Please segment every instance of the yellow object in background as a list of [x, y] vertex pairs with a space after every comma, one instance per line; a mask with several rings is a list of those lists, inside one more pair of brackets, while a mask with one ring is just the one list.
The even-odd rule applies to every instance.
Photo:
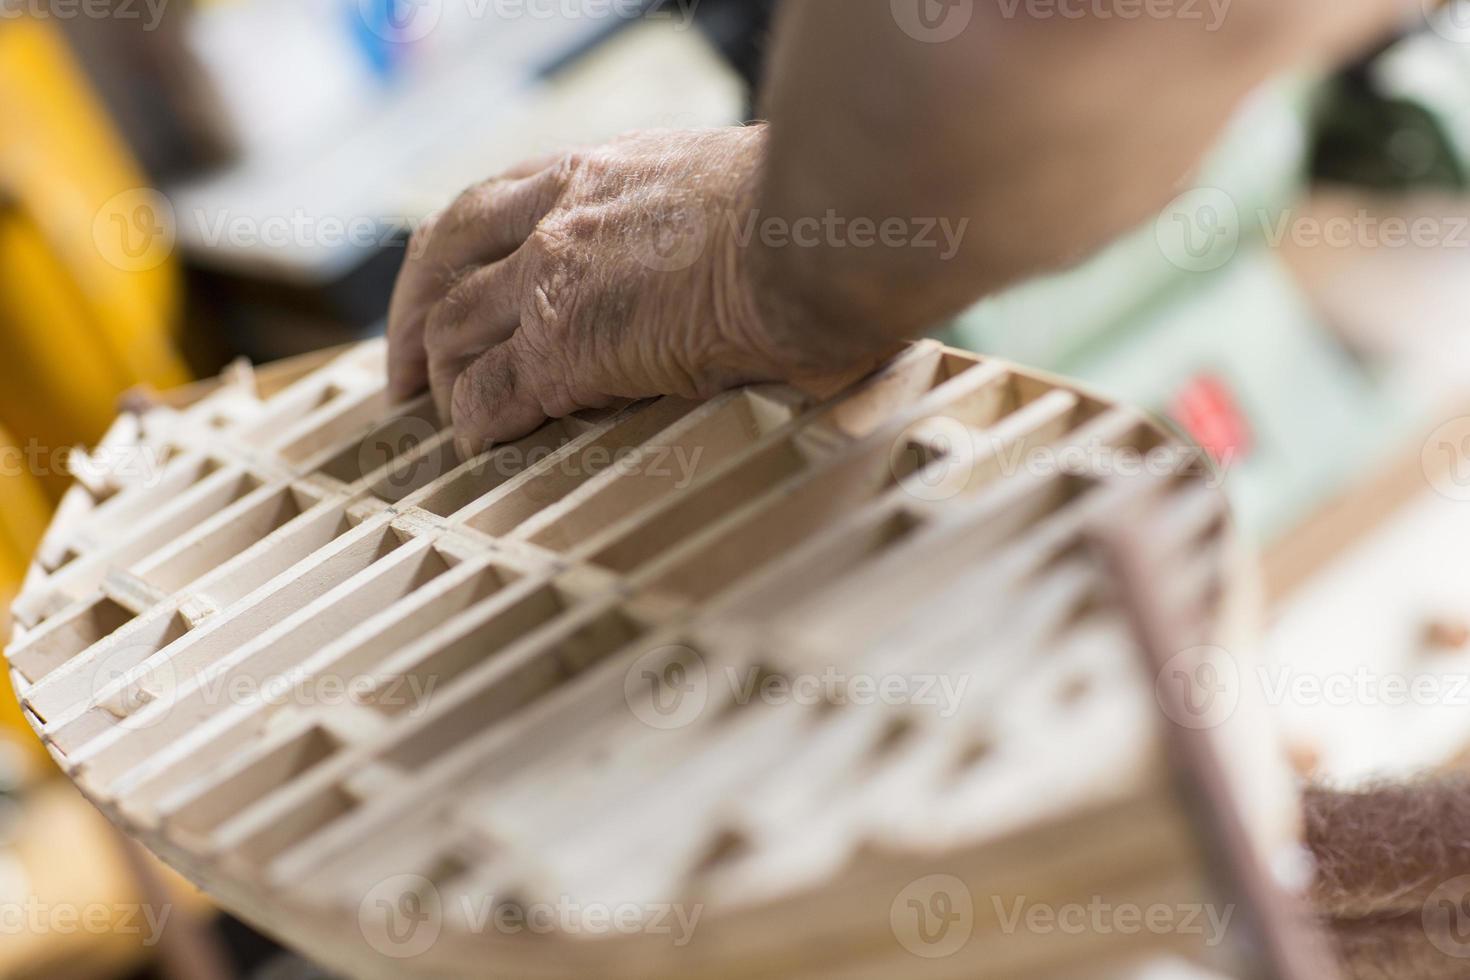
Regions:
[[[174, 221], [166, 200], [147, 185], [61, 37], [48, 23], [22, 17], [0, 24], [0, 296], [0, 600], [5, 603], [21, 581], [53, 502], [67, 486], [66, 455], [69, 447], [94, 442], [107, 430], [122, 391], [143, 382], [164, 389], [190, 379], [175, 342], [181, 305], [181, 278], [172, 258]], [[15, 720], [16, 708], [7, 693], [0, 696], [0, 722]]]
[[[7, 271], [0, 279], [0, 419], [17, 439], [38, 439], [47, 450], [99, 438], [116, 412], [116, 396], [141, 381], [165, 388], [189, 380], [174, 341], [180, 306], [180, 274], [171, 260], [174, 221], [165, 200], [147, 186], [62, 41], [50, 25], [33, 20], [8, 21], [0, 34], [0, 267]], [[65, 485], [64, 474], [38, 473], [53, 498]]]
[[[9, 628], [5, 612], [29, 563], [31, 554], [44, 532], [50, 508], [39, 483], [26, 468], [20, 446], [0, 427], [0, 634], [8, 635]], [[0, 682], [0, 725], [18, 730], [27, 744], [35, 744], [18, 705], [8, 692], [8, 685]]]

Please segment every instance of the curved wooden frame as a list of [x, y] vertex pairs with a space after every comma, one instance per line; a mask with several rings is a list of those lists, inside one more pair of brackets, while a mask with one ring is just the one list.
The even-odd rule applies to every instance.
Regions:
[[[1225, 509], [1191, 448], [1151, 420], [1057, 380], [926, 342], [827, 401], [775, 386], [731, 391], [700, 405], [667, 397], [567, 419], [463, 464], [426, 399], [395, 407], [385, 394], [382, 344], [354, 348], [279, 387], [240, 367], [194, 400], [126, 414], [86, 459], [13, 610], [19, 627], [6, 656], [25, 710], [60, 765], [107, 815], [239, 914], [355, 975], [664, 976], [1096, 976], [1162, 955], [1180, 955], [1240, 976], [1299, 974], [1273, 957], [1276, 916], [1215, 948], [1192, 933], [1018, 928], [1005, 910], [1022, 905], [1265, 903], [1279, 890], [1260, 873], [1296, 832], [1292, 779], [1245, 703], [1202, 723], [1163, 692], [1177, 674], [1187, 686], [1235, 662], [1223, 607], [1240, 594]], [[1127, 518], [1163, 573], [1131, 599], [1097, 541]], [[689, 943], [653, 927], [654, 911], [700, 910]], [[1139, 605], [1168, 611], [1168, 650], [1140, 633]], [[540, 934], [525, 916], [570, 904], [580, 915]], [[1200, 749], [1183, 764], [1167, 749], [1184, 730]], [[433, 930], [429, 943], [392, 927], [400, 914]], [[1185, 785], [1203, 787], [1220, 822], [1203, 818]], [[632, 907], [629, 930], [590, 924]], [[1137, 472], [1143, 459], [1173, 463], [1156, 473]]]

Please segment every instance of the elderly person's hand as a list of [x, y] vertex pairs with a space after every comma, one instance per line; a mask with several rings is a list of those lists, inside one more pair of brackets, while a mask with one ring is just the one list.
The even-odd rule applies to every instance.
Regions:
[[442, 420], [453, 423], [462, 453], [518, 438], [550, 418], [624, 399], [669, 394], [699, 399], [738, 384], [769, 380], [819, 384], [828, 376], [877, 360], [885, 350], [784, 327], [795, 319], [774, 278], [761, 269], [764, 251], [743, 247], [755, 216], [755, 196], [765, 137], [764, 126], [693, 132], [649, 132], [630, 135], [601, 147], [529, 163], [472, 188], [417, 232], [393, 299], [389, 330], [393, 393], [403, 399], [429, 385]]
[[[393, 390], [404, 398], [429, 385], [444, 421], [454, 423], [463, 452], [527, 434], [545, 419], [623, 399], [668, 394], [698, 397], [744, 382], [775, 380], [825, 388], [1005, 284], [1076, 259], [1147, 217], [1172, 196], [1246, 93], [1273, 72], [1292, 64], [1337, 58], [1380, 36], [1414, 0], [1236, 0], [1215, 17], [1059, 17], [1022, 5], [1020, 17], [986, 4], [949, 4], [939, 25], [915, 16], [912, 3], [806, 0], [781, 5], [766, 95], [770, 125], [692, 133], [651, 132], [521, 167], [473, 188], [416, 235], [389, 310]], [[943, 248], [932, 233], [937, 225], [952, 232]], [[873, 241], [874, 226], [902, 230]]]

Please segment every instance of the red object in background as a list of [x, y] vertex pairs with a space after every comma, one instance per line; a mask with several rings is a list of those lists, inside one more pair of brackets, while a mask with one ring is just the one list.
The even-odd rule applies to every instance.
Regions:
[[1250, 453], [1252, 446], [1250, 427], [1230, 386], [1219, 376], [1207, 373], [1198, 375], [1184, 386], [1172, 399], [1168, 412], [1217, 462], [1242, 459]]

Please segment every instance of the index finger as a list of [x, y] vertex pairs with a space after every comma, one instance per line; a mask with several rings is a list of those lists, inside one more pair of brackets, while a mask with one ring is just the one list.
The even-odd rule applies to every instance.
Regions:
[[512, 253], [527, 238], [556, 201], [567, 176], [567, 153], [524, 161], [501, 176], [474, 186], [461, 194], [446, 210], [428, 218], [413, 234], [395, 284], [388, 315], [389, 385], [394, 399], [405, 399], [419, 392], [428, 382], [428, 362], [424, 344], [424, 330], [429, 309], [438, 301], [451, 282], [468, 267], [494, 262]]

